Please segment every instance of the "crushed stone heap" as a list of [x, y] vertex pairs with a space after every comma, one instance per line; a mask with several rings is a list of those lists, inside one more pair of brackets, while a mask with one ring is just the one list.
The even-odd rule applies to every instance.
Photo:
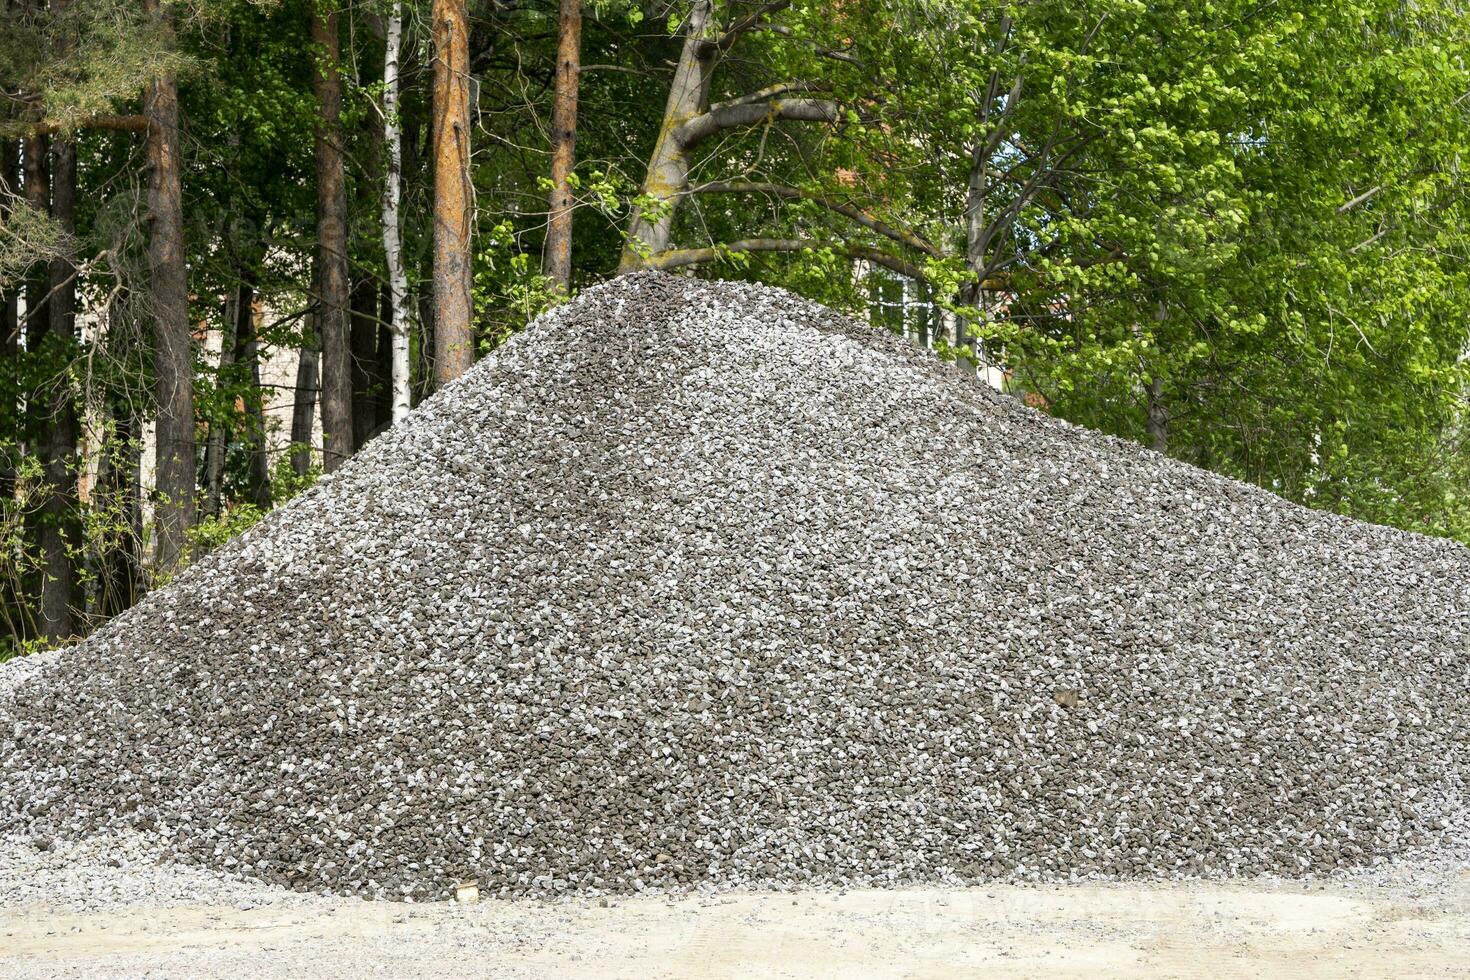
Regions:
[[1305, 510], [1259, 490], [1038, 414], [961, 377], [922, 352], [778, 289], [641, 274], [592, 289], [542, 319], [315, 487], [78, 646], [13, 672], [0, 708], [0, 834], [71, 840], [101, 832], [147, 833], [171, 857], [303, 888], [395, 897], [439, 897], [463, 877], [492, 894], [546, 894], [710, 885], [887, 884], [978, 879], [1320, 873], [1395, 856], [1465, 828], [1470, 631], [1470, 551], [1454, 544]]

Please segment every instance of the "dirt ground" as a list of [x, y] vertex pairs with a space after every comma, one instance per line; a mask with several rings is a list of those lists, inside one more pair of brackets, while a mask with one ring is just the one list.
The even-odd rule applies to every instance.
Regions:
[[121, 977], [468, 976], [576, 978], [725, 977], [1209, 977], [1470, 977], [1470, 870], [1459, 871], [1430, 885], [1169, 884], [951, 889], [631, 898], [553, 903], [485, 901], [472, 905], [407, 905], [324, 899], [284, 906], [156, 905], [142, 901], [90, 913], [42, 903], [0, 910], [0, 975], [12, 977]]

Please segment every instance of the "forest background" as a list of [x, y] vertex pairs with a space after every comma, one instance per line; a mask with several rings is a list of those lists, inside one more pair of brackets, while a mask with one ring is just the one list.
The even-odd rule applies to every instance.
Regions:
[[1470, 11], [1462, 0], [844, 0], [830, 4], [797, 0], [5, 0], [0, 26], [0, 657], [80, 637], [328, 471], [550, 306], [599, 281], [643, 268], [776, 283], [904, 334], [1036, 407], [1323, 509], [1470, 543], [1470, 284], [1464, 167], [1470, 144]]

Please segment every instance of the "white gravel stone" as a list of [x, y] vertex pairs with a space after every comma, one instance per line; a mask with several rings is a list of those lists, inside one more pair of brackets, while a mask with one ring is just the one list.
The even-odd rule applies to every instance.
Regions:
[[163, 859], [164, 843], [147, 835], [123, 832], [76, 841], [0, 839], [0, 909], [14, 910], [37, 906], [87, 913], [149, 905], [162, 906], [191, 904], [239, 907], [302, 905], [310, 896], [208, 869], [173, 864]]
[[700, 886], [896, 885], [900, 883], [1247, 874], [1315, 875], [1368, 865], [1463, 834], [1470, 650], [1470, 554], [1463, 546], [1303, 509], [1262, 491], [1031, 411], [970, 381], [903, 343], [777, 289], [649, 274], [620, 278], [552, 312], [315, 487], [39, 672], [0, 687], [0, 835], [61, 842], [135, 831], [160, 841], [162, 856], [296, 888], [390, 897], [446, 897], [455, 882], [477, 878], [484, 895], [554, 895]]

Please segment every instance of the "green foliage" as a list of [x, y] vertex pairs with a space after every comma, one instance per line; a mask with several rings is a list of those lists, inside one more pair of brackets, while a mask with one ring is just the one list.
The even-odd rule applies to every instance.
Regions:
[[[896, 77], [877, 126], [864, 127], [865, 148], [896, 181], [859, 167], [910, 215], [938, 214], [949, 254], [965, 253], [965, 196], [975, 146], [992, 139], [983, 216], [1003, 216], [976, 259], [992, 282], [976, 301], [946, 303], [967, 316], [970, 337], [1003, 356], [1014, 389], [1061, 416], [1132, 439], [1146, 440], [1150, 402], [1165, 421], [1170, 454], [1263, 485], [1305, 504], [1466, 540], [1465, 472], [1467, 309], [1465, 190], [1459, 162], [1470, 144], [1464, 95], [1470, 88], [1470, 27], [1455, 3], [1273, 3], [1043, 2], [1010, 9], [1011, 30], [989, 4], [962, 2], [909, 8], [874, 58]], [[959, 298], [954, 265], [930, 262], [934, 285]]]
[[113, 112], [119, 104], [137, 98], [140, 82], [188, 70], [192, 62], [170, 43], [165, 24], [146, 15], [141, 4], [130, 0], [89, 0], [50, 10], [30, 5], [7, 5], [0, 14], [0, 77], [7, 78], [9, 90], [39, 94], [38, 104], [19, 100], [8, 109], [18, 117], [7, 120], [12, 129], [22, 118], [44, 117], [66, 133], [83, 124], [88, 118]]
[[4, 194], [3, 209], [0, 213], [0, 288], [7, 289], [17, 288], [38, 261], [46, 261], [69, 251], [71, 244], [61, 228], [45, 213], [36, 209], [22, 198]]
[[539, 272], [538, 257], [520, 248], [511, 222], [502, 222], [481, 238], [477, 248], [472, 291], [478, 346], [482, 354], [495, 349], [513, 333], [561, 300], [554, 283]]
[[[1321, 508], [1470, 542], [1470, 457], [1465, 442], [1470, 384], [1470, 226], [1462, 163], [1470, 149], [1470, 27], [1458, 1], [1052, 0], [1000, 5], [985, 0], [865, 0], [841, 4], [793, 2], [720, 54], [709, 98], [726, 101], [784, 82], [841, 106], [836, 124], [761, 122], [707, 139], [690, 162], [692, 186], [735, 181], [767, 190], [687, 195], [674, 215], [675, 246], [708, 249], [713, 261], [690, 273], [767, 281], [897, 330], [921, 327], [942, 358], [1000, 361], [1013, 394], [1062, 417], [1137, 441], [1164, 441], [1170, 454]], [[230, 298], [245, 283], [266, 310], [255, 354], [311, 348], [315, 222], [309, 0], [196, 0], [167, 4], [172, 30], [121, 0], [87, 0], [62, 9], [11, 4], [0, 17], [0, 74], [14, 84], [2, 126], [45, 116], [76, 142], [81, 190], [73, 236], [11, 194], [0, 211], [0, 282], [10, 289], [60, 252], [78, 258], [87, 337], [17, 354], [0, 374], [0, 423], [22, 473], [14, 499], [0, 500], [0, 529], [16, 596], [33, 576], [34, 449], [45, 419], [23, 409], [39, 388], [64, 376], [99, 431], [87, 443], [124, 464], [153, 405], [153, 339], [148, 287], [146, 182], [137, 134], [87, 129], [96, 114], [140, 112], [141, 84], [163, 72], [180, 72], [191, 318], [230, 338]], [[541, 273], [556, 37], [554, 4], [472, 4], [471, 58], [475, 73], [473, 317], [480, 352], [489, 351], [562, 298]], [[631, 210], [657, 217], [669, 202], [638, 193], [663, 115], [687, 4], [666, 7], [602, 0], [584, 6], [573, 291], [615, 274]], [[427, 0], [409, 0], [402, 53], [403, 219], [416, 399], [432, 391], [432, 102]], [[382, 1], [341, 8], [351, 275], [382, 287], [386, 268], [381, 242]], [[195, 381], [201, 434], [217, 425], [229, 432], [221, 512], [190, 535], [195, 556], [220, 546], [261, 518], [246, 444], [265, 396], [244, 360], [219, 370], [199, 348]], [[108, 491], [80, 506], [79, 586], [93, 622], [134, 600], [146, 577], [105, 556], [133, 556], [146, 536], [125, 493]], [[894, 273], [854, 255], [883, 256], [922, 270], [900, 314]], [[273, 471], [269, 496], [278, 504], [312, 483], [291, 471], [288, 452]], [[717, 0], [711, 34], [756, 10], [755, 0]], [[755, 252], [729, 247], [751, 237], [804, 242], [801, 251]], [[10, 602], [11, 634], [28, 635], [26, 602]], [[958, 316], [960, 337], [939, 334], [940, 311]]]
[[188, 536], [191, 555], [196, 558], [221, 546], [234, 537], [258, 523], [265, 515], [264, 511], [250, 503], [237, 503], [221, 514], [208, 516], [189, 529]]
[[0, 565], [0, 614], [3, 618], [4, 634], [0, 638], [0, 660], [17, 653], [27, 637], [35, 633], [34, 611], [28, 604], [15, 598], [23, 595], [37, 567], [38, 558], [28, 546], [27, 525], [41, 507], [37, 488], [43, 475], [40, 462], [35, 456], [22, 454], [14, 442], [0, 443], [0, 463], [14, 474], [14, 493], [0, 495], [0, 553], [8, 557]]
[[[236, 501], [230, 503], [219, 515], [208, 515], [196, 523], [187, 533], [189, 553], [175, 574], [188, 564], [223, 545], [260, 522], [266, 515], [266, 511], [251, 503]], [[308, 489], [321, 477], [320, 466], [312, 466], [305, 475], [297, 475], [291, 465], [291, 459], [295, 451], [301, 447], [293, 445], [282, 454], [272, 469], [270, 494], [273, 505], [279, 506]]]

